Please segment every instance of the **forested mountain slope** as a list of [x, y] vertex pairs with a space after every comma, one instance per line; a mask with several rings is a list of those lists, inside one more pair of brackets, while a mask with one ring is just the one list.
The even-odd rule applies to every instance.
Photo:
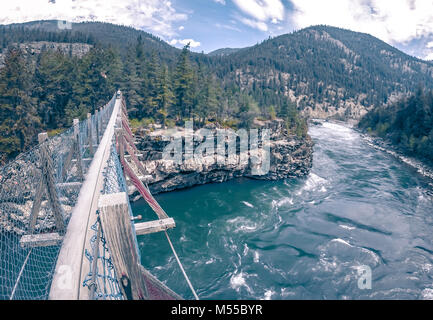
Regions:
[[0, 44], [3, 65], [0, 69], [0, 161], [5, 161], [32, 145], [36, 138], [36, 133], [45, 130], [56, 132], [70, 126], [73, 117], [84, 117], [109, 99], [115, 89], [120, 88], [125, 93], [131, 118], [136, 126], [158, 121], [169, 126], [182, 123], [185, 119], [194, 117], [198, 126], [217, 121], [222, 126], [239, 127], [252, 125], [254, 117], [271, 118], [278, 117], [285, 118], [288, 131], [301, 137], [306, 134], [307, 127], [299, 112], [316, 117], [359, 118], [370, 108], [388, 103], [397, 97], [414, 91], [419, 84], [427, 88], [433, 88], [433, 64], [409, 56], [369, 35], [331, 27], [317, 26], [269, 39], [252, 47], [235, 50], [223, 49], [220, 53], [208, 55], [189, 52], [188, 47], [179, 50], [151, 34], [128, 27], [96, 22], [73, 23], [70, 30], [59, 29], [56, 21], [36, 21], [27, 23], [0, 26]]
[[433, 64], [407, 55], [393, 47], [370, 35], [327, 26], [314, 26], [292, 33], [269, 39], [258, 45], [230, 54], [219, 59], [218, 75], [228, 82], [238, 83], [242, 88], [251, 91], [256, 101], [271, 101], [275, 93], [287, 95], [296, 102], [299, 108], [305, 110], [310, 116], [325, 117], [337, 114], [342, 118], [358, 118], [365, 113], [367, 108], [388, 103], [393, 97], [415, 91], [419, 83], [429, 88], [433, 87]]
[[[0, 162], [6, 162], [35, 143], [37, 133], [46, 130], [53, 133], [63, 130], [71, 125], [73, 117], [84, 118], [88, 112], [92, 112], [109, 100], [115, 89], [120, 88], [125, 94], [131, 119], [136, 126], [157, 122], [170, 126], [181, 123], [192, 117], [199, 126], [212, 122], [235, 128], [251, 126], [255, 117], [273, 118], [277, 115], [286, 119], [286, 126], [290, 133], [303, 137], [306, 133], [306, 122], [301, 118], [288, 97], [280, 97], [281, 104], [270, 113], [267, 107], [258, 105], [251, 96], [234, 83], [226, 85], [216, 76], [210, 59], [207, 55], [190, 53], [187, 46], [181, 51], [146, 33], [129, 28], [97, 23], [74, 24], [71, 31], [56, 29], [56, 22], [33, 22], [24, 25], [0, 26], [0, 42], [4, 44], [2, 63], [0, 70]], [[87, 48], [83, 54], [74, 54], [73, 46]], [[64, 50], [60, 46], [71, 44], [71, 50]]]
[[360, 128], [364, 129], [369, 133], [386, 139], [390, 141], [404, 152], [412, 156], [416, 156], [424, 159], [433, 164], [433, 91], [424, 91], [421, 87], [415, 93], [396, 102], [389, 106], [385, 106], [379, 107], [369, 112], [359, 123]]

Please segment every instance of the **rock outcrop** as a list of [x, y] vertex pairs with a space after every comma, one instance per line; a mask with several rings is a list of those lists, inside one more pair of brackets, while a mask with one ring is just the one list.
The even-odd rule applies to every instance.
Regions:
[[[236, 154], [226, 155], [222, 159], [217, 150], [217, 139], [214, 139], [214, 148], [213, 153], [205, 155], [197, 155], [197, 149], [203, 140], [202, 130], [194, 131], [194, 157], [189, 158], [184, 155], [181, 162], [172, 161], [163, 156], [164, 149], [173, 141], [173, 137], [179, 137], [185, 147], [184, 129], [180, 128], [165, 130], [160, 129], [154, 131], [143, 129], [136, 133], [136, 141], [138, 150], [142, 153], [140, 159], [146, 171], [143, 176], [153, 194], [209, 183], [222, 182], [235, 178], [246, 177], [254, 179], [271, 180], [300, 177], [308, 174], [312, 164], [312, 149], [313, 143], [310, 137], [301, 138], [287, 133], [283, 120], [278, 119], [271, 121], [254, 121], [259, 133], [264, 131], [261, 129], [269, 129], [269, 169], [257, 175], [257, 167], [260, 163], [260, 156], [264, 146], [259, 142], [258, 147], [250, 144], [247, 152], [241, 152], [239, 135], [235, 134], [231, 139], [236, 139]], [[210, 128], [214, 134], [222, 133], [220, 128]], [[130, 189], [130, 193], [133, 197], [138, 195], [135, 189]], [[231, 141], [229, 137], [227, 141]]]
[[[32, 63], [33, 68], [36, 61], [36, 57], [44, 50], [53, 51], [59, 51], [65, 54], [69, 54], [76, 57], [81, 58], [89, 52], [93, 46], [93, 45], [82, 43], [60, 43], [44, 41], [37, 41], [33, 42], [29, 42], [17, 44], [13, 44], [12, 46], [17, 47], [21, 50], [28, 61]], [[0, 51], [0, 68], [3, 68], [6, 50]]]

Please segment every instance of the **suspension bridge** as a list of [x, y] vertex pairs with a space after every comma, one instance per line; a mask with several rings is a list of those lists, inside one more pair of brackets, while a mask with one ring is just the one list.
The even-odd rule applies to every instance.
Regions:
[[[162, 299], [167, 300], [183, 299], [150, 273], [142, 265], [136, 236], [159, 232], [164, 233], [188, 285], [196, 299], [199, 299], [180, 261], [167, 231], [175, 227], [175, 221], [168, 216], [151, 194], [143, 179], [144, 169], [138, 158], [139, 153], [134, 143], [134, 136], [129, 126], [126, 105], [122, 93], [118, 90], [109, 102], [82, 121], [75, 119], [70, 129], [56, 136], [48, 137], [47, 133], [39, 133], [37, 146], [0, 169], [0, 299], [35, 300], [39, 299], [64, 300], [114, 300]], [[134, 185], [156, 214], [156, 220], [137, 223], [131, 211], [128, 195], [128, 185]]]

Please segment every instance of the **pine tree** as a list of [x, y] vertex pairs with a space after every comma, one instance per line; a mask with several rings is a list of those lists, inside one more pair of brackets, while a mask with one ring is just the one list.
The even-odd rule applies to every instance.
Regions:
[[36, 133], [40, 126], [39, 118], [37, 118], [34, 100], [30, 97], [31, 87], [30, 74], [28, 70], [22, 53], [20, 49], [11, 48], [5, 55], [4, 67], [0, 71], [0, 160], [3, 161], [16, 155], [30, 146], [35, 140]]
[[210, 74], [206, 74], [208, 75], [201, 76], [205, 78], [199, 82], [202, 83], [198, 98], [198, 103], [196, 113], [199, 117], [200, 122], [203, 124], [208, 117], [217, 118], [218, 109], [218, 105], [216, 84], [213, 78]]
[[163, 66], [159, 75], [159, 84], [158, 93], [156, 99], [158, 106], [158, 113], [160, 118], [165, 125], [166, 123], [168, 113], [174, 102], [174, 93], [173, 95], [169, 72], [167, 66]]
[[146, 62], [146, 83], [144, 89], [146, 95], [145, 102], [145, 106], [143, 112], [143, 116], [147, 117], [151, 117], [157, 114], [159, 109], [158, 100], [158, 94], [161, 86], [160, 81], [161, 80], [160, 75], [160, 71], [158, 68], [159, 61], [157, 61], [157, 57], [155, 52], [153, 52], [150, 59]]
[[123, 78], [125, 82], [125, 88], [124, 86], [125, 95], [127, 102], [129, 115], [134, 118], [138, 118], [141, 107], [144, 102], [142, 96], [140, 95], [142, 92], [141, 84], [142, 82], [137, 71], [137, 59], [135, 49], [134, 47], [130, 47], [125, 58], [123, 68]]
[[59, 51], [55, 52], [46, 51], [42, 53], [37, 62], [35, 72], [33, 79], [34, 85], [33, 96], [38, 100], [38, 113], [42, 120], [46, 129], [53, 129], [70, 126], [66, 115], [66, 106], [71, 98], [73, 93], [74, 77], [75, 72], [71, 58]]
[[189, 58], [189, 43], [183, 49], [179, 57], [176, 68], [174, 79], [174, 91], [176, 102], [172, 111], [175, 116], [178, 119], [186, 117], [191, 117], [194, 103], [193, 87], [194, 85], [194, 72], [191, 66]]

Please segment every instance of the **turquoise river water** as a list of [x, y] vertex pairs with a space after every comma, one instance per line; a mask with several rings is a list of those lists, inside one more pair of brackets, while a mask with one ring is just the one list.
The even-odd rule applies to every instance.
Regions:
[[[168, 232], [200, 299], [433, 299], [433, 200], [430, 180], [418, 174], [416, 170], [384, 152], [371, 147], [358, 132], [338, 124], [326, 122], [322, 125], [311, 125], [309, 132], [315, 142], [313, 167], [310, 176], [300, 179], [271, 182], [242, 179], [219, 184], [213, 184], [157, 195], [157, 199], [168, 214], [176, 220], [177, 228]], [[189, 300], [193, 297], [184, 279], [163, 233], [138, 237], [143, 265], [176, 292]], [[144, 215], [144, 220], [152, 220], [156, 218], [144, 201], [140, 200], [132, 204], [134, 215]], [[371, 270], [371, 289], [359, 287], [359, 266], [368, 266]]]

